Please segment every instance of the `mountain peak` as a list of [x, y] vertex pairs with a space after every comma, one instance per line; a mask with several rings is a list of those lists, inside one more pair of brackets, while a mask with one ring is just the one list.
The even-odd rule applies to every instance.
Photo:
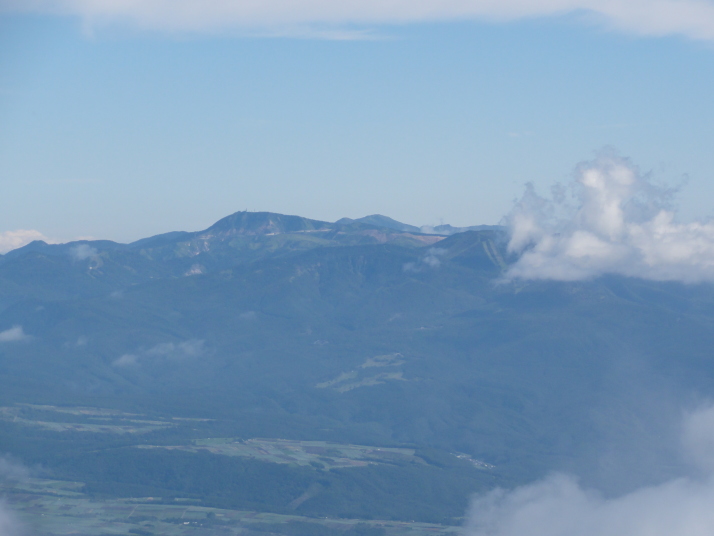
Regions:
[[202, 235], [221, 235], [225, 236], [240, 235], [270, 235], [297, 232], [307, 232], [331, 229], [331, 223], [290, 215], [285, 215], [268, 212], [253, 212], [241, 211], [228, 216], [220, 220], [204, 231]]

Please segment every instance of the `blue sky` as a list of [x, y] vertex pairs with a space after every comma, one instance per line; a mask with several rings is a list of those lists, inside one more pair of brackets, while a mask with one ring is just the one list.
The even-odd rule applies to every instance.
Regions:
[[23, 13], [6, 0], [0, 2], [0, 234], [28, 228], [58, 241], [84, 236], [126, 241], [172, 230], [197, 230], [236, 210], [264, 210], [328, 220], [379, 213], [416, 225], [444, 222], [460, 225], [497, 223], [531, 180], [542, 193], [555, 181], [568, 181], [577, 163], [591, 158], [601, 147], [612, 146], [658, 180], [676, 184], [689, 177], [679, 200], [682, 220], [711, 216], [714, 187], [714, 51], [706, 26], [641, 27], [631, 22], [586, 17], [579, 11], [495, 20], [478, 16], [421, 17], [416, 20], [352, 20], [346, 15], [337, 22], [292, 20], [258, 24], [224, 11], [193, 28], [190, 17], [178, 20], [107, 14], [90, 19], [82, 11], [38, 9]]

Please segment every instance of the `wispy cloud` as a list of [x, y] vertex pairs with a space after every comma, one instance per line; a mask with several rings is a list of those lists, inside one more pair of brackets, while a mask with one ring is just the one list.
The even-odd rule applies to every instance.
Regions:
[[573, 476], [557, 474], [539, 482], [510, 491], [498, 490], [474, 499], [465, 532], [467, 536], [616, 536], [700, 536], [714, 534], [714, 444], [714, 408], [709, 407], [687, 416], [684, 421], [683, 443], [687, 453], [698, 463], [700, 478], [683, 477], [655, 486], [645, 487], [623, 496], [612, 498], [605, 498], [595, 491], [583, 489]]
[[205, 267], [199, 264], [193, 264], [190, 269], [186, 272], [184, 274], [185, 276], [200, 275], [204, 273], [205, 271]]
[[418, 273], [426, 269], [436, 269], [441, 265], [441, 261], [439, 257], [443, 256], [447, 251], [442, 248], [430, 248], [427, 253], [427, 254], [421, 257], [418, 262], [411, 262], [403, 264], [403, 271], [406, 272]]
[[2, 455], [0, 458], [0, 481], [4, 482], [9, 481], [14, 482], [26, 480], [29, 476], [29, 470], [23, 465], [8, 455]]
[[157, 344], [145, 352], [147, 356], [156, 356], [167, 357], [173, 359], [181, 359], [197, 357], [201, 356], [205, 350], [205, 340], [191, 339], [178, 343], [170, 342]]
[[162, 359], [176, 361], [197, 358], [203, 355], [206, 350], [205, 345], [205, 341], [200, 339], [190, 339], [178, 343], [172, 342], [160, 343], [148, 349], [142, 349], [132, 353], [123, 354], [112, 363], [113, 366], [123, 368], [135, 366], [139, 365], [141, 361]]
[[11, 342], [19, 342], [29, 340], [30, 338], [23, 330], [22, 326], [17, 325], [1, 332], [0, 333], [0, 343]]
[[613, 29], [636, 34], [657, 36], [675, 34], [706, 40], [714, 39], [714, 5], [706, 0], [423, 0], [396, 0], [389, 2], [378, 0], [292, 0], [0, 0], [0, 10], [79, 15], [89, 26], [110, 22], [128, 23], [143, 28], [176, 31], [256, 30], [264, 29], [275, 35], [313, 35], [331, 38], [359, 38], [361, 31], [349, 29], [350, 25], [369, 25], [458, 20], [506, 21], [522, 18], [580, 14]]
[[94, 258], [98, 256], [98, 251], [94, 248], [86, 244], [78, 244], [70, 249], [70, 255], [74, 261], [81, 261]]
[[124, 354], [119, 357], [112, 362], [113, 366], [121, 368], [133, 366], [138, 364], [138, 356], [133, 354]]
[[528, 185], [525, 193], [506, 220], [511, 235], [508, 249], [521, 257], [507, 272], [507, 278], [567, 280], [581, 280], [605, 274], [617, 274], [653, 280], [667, 280], [687, 282], [714, 281], [714, 222], [677, 223], [672, 205], [676, 190], [657, 186], [626, 159], [606, 151], [595, 160], [577, 167], [574, 181], [567, 186], [557, 185], [550, 199], [539, 197], [532, 185]]
[[0, 254], [3, 254], [26, 245], [35, 240], [42, 240], [48, 243], [52, 241], [37, 230], [31, 230], [19, 229], [19, 230], [0, 232]]

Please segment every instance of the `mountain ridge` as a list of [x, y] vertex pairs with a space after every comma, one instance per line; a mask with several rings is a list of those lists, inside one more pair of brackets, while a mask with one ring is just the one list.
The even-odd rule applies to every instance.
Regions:
[[94, 240], [76, 240], [57, 244], [36, 240], [0, 255], [14, 257], [29, 251], [42, 251], [50, 254], [63, 251], [63, 248], [84, 244], [102, 248], [143, 248], [168, 244], [196, 239], [207, 240], [214, 238], [226, 240], [236, 236], [273, 236], [283, 234], [321, 232], [353, 232], [379, 230], [389, 233], [396, 231], [402, 234], [448, 236], [459, 232], [487, 230], [503, 231], [503, 227], [484, 225], [465, 227], [454, 227], [447, 225], [419, 227], [399, 222], [389, 217], [377, 214], [355, 219], [343, 218], [333, 223], [280, 213], [239, 211], [222, 218], [205, 229], [197, 231], [172, 231], [139, 239], [128, 243], [122, 243], [104, 239]]

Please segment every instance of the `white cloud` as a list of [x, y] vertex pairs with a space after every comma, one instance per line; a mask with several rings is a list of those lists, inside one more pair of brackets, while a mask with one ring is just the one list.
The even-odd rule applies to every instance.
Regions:
[[577, 13], [593, 18], [609, 27], [642, 35], [657, 35], [680, 34], [691, 38], [709, 40], [714, 38], [714, 5], [707, 0], [394, 0], [387, 2], [379, 0], [78, 0], [0, 0], [0, 9], [8, 11], [28, 11], [78, 15], [88, 23], [125, 22], [144, 28], [166, 30], [211, 31], [227, 29], [270, 29], [275, 33], [301, 33], [307, 28], [321, 27], [327, 38], [360, 37], [360, 32], [351, 32], [344, 27], [351, 25], [399, 24], [421, 22], [475, 19], [497, 21]]
[[193, 264], [189, 270], [184, 274], [185, 276], [200, 275], [204, 273], [206, 268], [199, 264]]
[[670, 203], [675, 191], [655, 185], [626, 159], [612, 154], [603, 154], [594, 161], [585, 163], [577, 168], [574, 181], [567, 188], [560, 185], [554, 188], [552, 199], [541, 198], [529, 184], [523, 197], [506, 219], [510, 232], [509, 252], [521, 254], [519, 259], [508, 271], [506, 278], [568, 280], [582, 280], [609, 273], [654, 280], [691, 282], [714, 281], [714, 222], [677, 223]]
[[69, 252], [74, 261], [82, 261], [88, 259], [92, 259], [98, 256], [98, 251], [92, 247], [87, 244], [79, 244], [69, 249], [71, 250]]
[[443, 255], [448, 251], [442, 248], [430, 248], [427, 253], [427, 254], [420, 258], [418, 262], [405, 263], [402, 269], [406, 272], [411, 272], [418, 273], [428, 268], [437, 269], [441, 264], [439, 257]]
[[441, 260], [438, 258], [443, 255], [448, 251], [442, 248], [430, 248], [425, 256], [420, 259], [420, 262], [430, 268], [437, 269], [441, 264]]
[[11, 328], [4, 331], [0, 332], [0, 343], [5, 342], [17, 342], [29, 340], [31, 338], [26, 334], [24, 332], [22, 326], [16, 325]]
[[138, 356], [131, 354], [124, 354], [112, 362], [113, 366], [122, 368], [132, 366], [138, 364]]
[[41, 240], [49, 243], [52, 241], [38, 231], [34, 230], [21, 230], [7, 231], [0, 233], [0, 254], [3, 254], [26, 245], [35, 240]]
[[645, 487], [623, 496], [612, 498], [605, 498], [595, 491], [583, 489], [573, 477], [560, 474], [554, 475], [539, 482], [510, 491], [498, 490], [476, 498], [473, 502], [465, 531], [466, 536], [603, 536], [706, 536], [714, 534], [714, 477], [710, 463], [714, 456], [714, 409], [706, 408], [686, 417], [684, 427], [685, 447], [694, 448], [697, 459], [701, 460], [702, 448], [706, 449], [706, 464], [699, 467], [700, 479], [683, 477], [655, 486]]

